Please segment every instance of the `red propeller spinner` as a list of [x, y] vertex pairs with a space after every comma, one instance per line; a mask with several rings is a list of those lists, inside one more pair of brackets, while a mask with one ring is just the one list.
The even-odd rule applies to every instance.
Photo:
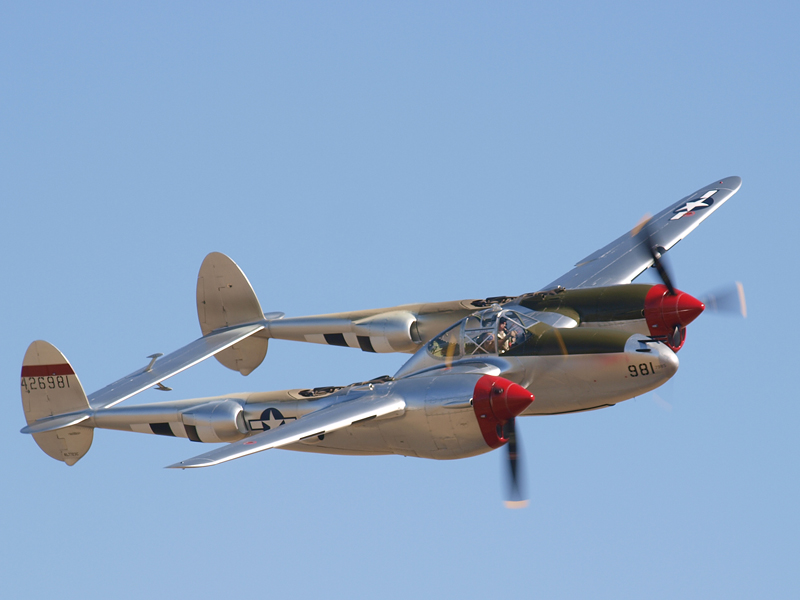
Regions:
[[653, 286], [645, 298], [644, 316], [650, 332], [653, 337], [664, 338], [668, 346], [675, 351], [681, 348], [685, 340], [685, 328], [701, 314], [705, 308], [704, 304], [689, 294], [675, 289], [674, 294], [664, 285], [659, 284]]
[[473, 408], [476, 415], [481, 432], [487, 444], [492, 448], [497, 448], [509, 441], [505, 434], [503, 429], [507, 422], [512, 420], [526, 409], [534, 401], [534, 395], [521, 386], [501, 377], [485, 375], [476, 383], [473, 396]]

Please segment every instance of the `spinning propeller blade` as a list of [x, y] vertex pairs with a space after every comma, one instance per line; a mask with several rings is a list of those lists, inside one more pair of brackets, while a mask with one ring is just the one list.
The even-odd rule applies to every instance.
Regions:
[[672, 313], [667, 323], [668, 332], [664, 338], [668, 346], [675, 350], [679, 350], [684, 342], [686, 326], [696, 318], [706, 308], [713, 312], [746, 315], [746, 308], [743, 287], [739, 282], [705, 296], [701, 301], [675, 288], [672, 277], [663, 256], [664, 249], [656, 241], [650, 216], [646, 215], [631, 232], [631, 236], [639, 240], [639, 247], [650, 256], [667, 292], [659, 299], [654, 299], [651, 309], [661, 310], [662, 318], [668, 313]]
[[720, 314], [726, 314], [746, 318], [747, 314], [745, 296], [742, 284], [738, 281], [730, 285], [711, 292], [702, 297], [701, 300], [706, 306], [707, 310]]
[[655, 242], [652, 229], [650, 215], [645, 215], [632, 232], [633, 237], [642, 236], [645, 247], [653, 261], [653, 265], [657, 271], [662, 281], [669, 291], [670, 295], [676, 296], [676, 289], [672, 282], [672, 278], [666, 265], [666, 262], [662, 254], [663, 248]]
[[519, 468], [518, 443], [516, 434], [515, 417], [522, 414], [534, 400], [534, 395], [523, 387], [499, 376], [483, 375], [476, 384], [473, 392], [472, 405], [484, 440], [490, 449], [507, 445], [509, 482], [506, 506], [510, 508], [521, 508], [527, 505], [522, 488]]
[[528, 505], [528, 501], [525, 496], [519, 469], [519, 461], [518, 444], [515, 425], [515, 418], [511, 418], [504, 426], [504, 437], [509, 440], [506, 446], [508, 451], [507, 458], [509, 467], [507, 500], [505, 502], [505, 507], [514, 509], [523, 508]]

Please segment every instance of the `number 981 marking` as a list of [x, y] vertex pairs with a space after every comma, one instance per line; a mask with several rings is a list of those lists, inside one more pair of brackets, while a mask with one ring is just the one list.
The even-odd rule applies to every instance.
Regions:
[[637, 366], [638, 365], [629, 365], [628, 368], [631, 377], [645, 376], [650, 375], [655, 373], [655, 369], [651, 361], [650, 363], [641, 363]]

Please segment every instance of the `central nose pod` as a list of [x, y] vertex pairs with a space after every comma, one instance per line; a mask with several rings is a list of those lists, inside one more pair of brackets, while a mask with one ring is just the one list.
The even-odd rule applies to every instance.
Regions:
[[508, 441], [503, 432], [503, 427], [506, 423], [522, 413], [534, 401], [534, 395], [521, 386], [501, 377], [496, 376], [484, 375], [475, 385], [473, 397], [473, 408], [482, 434], [487, 444], [492, 448], [500, 447]]

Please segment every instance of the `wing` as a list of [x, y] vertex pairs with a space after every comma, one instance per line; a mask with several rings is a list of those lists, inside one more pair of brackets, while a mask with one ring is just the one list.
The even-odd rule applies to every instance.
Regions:
[[334, 404], [306, 415], [295, 421], [281, 426], [275, 429], [262, 432], [187, 460], [171, 465], [166, 468], [192, 468], [212, 466], [258, 452], [287, 445], [309, 438], [347, 427], [357, 422], [401, 411], [405, 408], [405, 401], [395, 396], [376, 397], [368, 395]]
[[[634, 229], [582, 260], [570, 271], [546, 286], [543, 290], [548, 290], [560, 286], [566, 288], [582, 288], [630, 283], [654, 263], [646, 248], [641, 247], [646, 241], [640, 236], [636, 236]], [[651, 233], [656, 244], [668, 250], [685, 237], [740, 189], [741, 181], [740, 177], [728, 177], [705, 187], [684, 198], [660, 212], [651, 221]]]
[[486, 360], [478, 360], [462, 359], [452, 364], [438, 364], [432, 367], [428, 357], [416, 355], [407, 361], [394, 376], [395, 379], [422, 376], [430, 376], [436, 374], [468, 374], [472, 373], [499, 376], [508, 368], [508, 364], [505, 360], [485, 357]]
[[147, 368], [141, 369], [124, 377], [89, 395], [88, 400], [92, 410], [110, 407], [142, 391], [159, 383], [249, 337], [265, 327], [263, 323], [247, 324], [221, 329], [204, 336], [178, 350], [155, 361]]

